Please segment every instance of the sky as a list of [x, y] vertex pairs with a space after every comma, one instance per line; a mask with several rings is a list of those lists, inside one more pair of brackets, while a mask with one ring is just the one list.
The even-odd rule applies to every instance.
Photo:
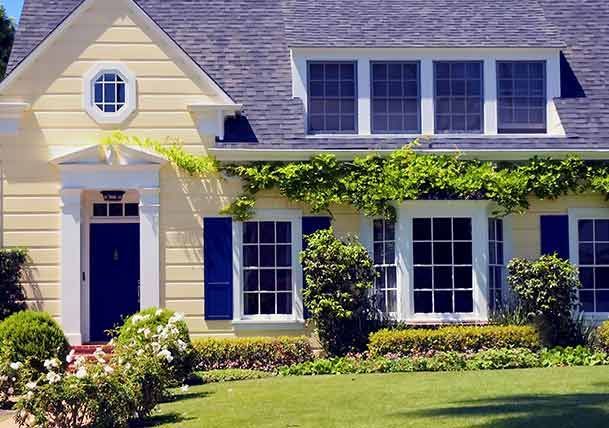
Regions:
[[0, 0], [0, 4], [4, 6], [7, 12], [8, 16], [14, 18], [17, 22], [20, 16], [23, 3], [23, 0]]

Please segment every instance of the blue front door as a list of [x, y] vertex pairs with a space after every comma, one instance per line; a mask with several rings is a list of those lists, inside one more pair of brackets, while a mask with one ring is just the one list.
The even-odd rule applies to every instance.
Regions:
[[106, 331], [120, 325], [123, 318], [139, 311], [139, 279], [140, 273], [139, 226], [137, 222], [127, 224], [91, 224], [90, 229], [90, 341], [99, 342], [110, 340]]

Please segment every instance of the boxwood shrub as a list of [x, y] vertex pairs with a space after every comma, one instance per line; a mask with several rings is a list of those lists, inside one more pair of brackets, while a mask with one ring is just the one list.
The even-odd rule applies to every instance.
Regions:
[[609, 352], [609, 321], [604, 321], [596, 330], [596, 339], [599, 347], [605, 352]]
[[11, 362], [20, 362], [26, 364], [35, 371], [42, 371], [45, 360], [55, 358], [64, 363], [69, 350], [69, 345], [60, 326], [48, 313], [28, 310], [15, 313], [0, 323], [0, 353]]
[[532, 350], [537, 350], [541, 348], [541, 341], [536, 329], [530, 326], [451, 326], [434, 329], [411, 329], [395, 330], [385, 329], [371, 334], [368, 349], [371, 356], [393, 355], [404, 356], [448, 351], [465, 352], [474, 352], [486, 349], [496, 348], [526, 348]]
[[261, 337], [243, 338], [208, 338], [195, 340], [193, 344], [195, 349], [196, 358], [199, 370], [211, 370], [237, 368], [242, 369], [250, 369], [268, 371], [273, 371], [280, 367], [309, 361], [313, 359], [314, 354], [308, 338], [302, 336], [298, 337], [288, 337], [266, 338]]

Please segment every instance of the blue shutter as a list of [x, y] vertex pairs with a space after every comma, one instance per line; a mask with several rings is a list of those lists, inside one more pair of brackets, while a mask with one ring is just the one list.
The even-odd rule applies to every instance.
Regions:
[[[302, 233], [303, 237], [302, 242], [302, 249], [305, 250], [307, 245], [304, 237], [317, 231], [317, 230], [326, 229], [330, 228], [331, 224], [331, 217], [313, 216], [310, 217], [302, 217]], [[309, 317], [306, 307], [304, 309], [304, 317], [307, 318]], [[306, 287], [306, 281], [303, 272], [303, 288]]]
[[569, 234], [568, 215], [544, 215], [540, 217], [541, 241], [541, 254], [543, 255], [557, 253], [559, 257], [569, 260]]
[[233, 316], [233, 306], [232, 237], [232, 218], [204, 218], [204, 282], [205, 320], [231, 320]]

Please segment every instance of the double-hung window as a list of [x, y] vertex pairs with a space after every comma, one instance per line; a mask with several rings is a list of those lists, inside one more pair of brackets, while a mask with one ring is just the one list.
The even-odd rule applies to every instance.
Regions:
[[473, 313], [473, 283], [472, 220], [467, 217], [420, 217], [412, 219], [413, 255], [413, 265], [414, 313]]
[[483, 133], [483, 61], [478, 61], [434, 61], [435, 129], [437, 134], [456, 133]]
[[308, 65], [308, 129], [310, 133], [357, 133], [357, 96], [356, 61], [333, 61], [329, 62], [311, 61]]
[[503, 220], [496, 218], [489, 218], [488, 222], [489, 226], [489, 275], [488, 279], [489, 287], [489, 308], [493, 310], [500, 306], [503, 301], [504, 263], [504, 249], [503, 226]]
[[597, 313], [609, 312], [609, 219], [577, 219], [578, 241], [578, 262], [582, 287], [579, 291], [579, 298], [584, 312]]
[[420, 101], [419, 62], [382, 61], [372, 61], [371, 65], [372, 133], [420, 133]]
[[497, 61], [498, 127], [498, 133], [546, 133], [546, 74], [544, 61]]
[[375, 284], [375, 292], [379, 307], [385, 314], [396, 314], [398, 302], [397, 292], [396, 263], [396, 250], [395, 223], [382, 219], [375, 219], [373, 222], [373, 255], [375, 268], [378, 275]]
[[293, 244], [292, 222], [288, 221], [245, 221], [242, 227], [242, 283], [243, 315], [247, 317], [278, 315], [289, 315], [293, 313], [294, 289], [295, 273], [293, 269]]

